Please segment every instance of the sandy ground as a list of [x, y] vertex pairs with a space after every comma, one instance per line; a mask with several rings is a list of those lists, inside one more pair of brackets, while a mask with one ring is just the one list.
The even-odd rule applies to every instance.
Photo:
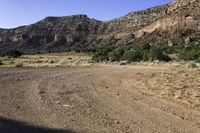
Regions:
[[99, 66], [88, 68], [40, 68], [36, 69], [32, 68], [0, 68], [0, 133], [21, 133], [25, 132], [44, 133], [63, 133], [67, 132], [88, 133], [200, 133], [200, 69], [185, 69], [154, 66], [128, 66], [106, 65], [99, 65]]

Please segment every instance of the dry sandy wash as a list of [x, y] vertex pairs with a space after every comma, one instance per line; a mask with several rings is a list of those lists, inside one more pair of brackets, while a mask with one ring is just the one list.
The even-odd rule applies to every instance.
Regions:
[[96, 67], [86, 68], [40, 68], [36, 69], [14, 68], [0, 68], [0, 133], [67, 133], [155, 133], [200, 133], [200, 69], [177, 69], [168, 67], [132, 66], [101, 65]]

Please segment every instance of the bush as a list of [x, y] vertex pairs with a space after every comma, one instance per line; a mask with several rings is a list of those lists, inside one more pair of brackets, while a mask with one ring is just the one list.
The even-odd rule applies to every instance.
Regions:
[[163, 51], [161, 51], [163, 50], [157, 47], [154, 47], [150, 49], [149, 53], [148, 53], [145, 55], [143, 55], [143, 59], [151, 61], [157, 60], [162, 61], [170, 61], [171, 60], [169, 56]]
[[113, 52], [113, 47], [109, 48], [108, 48], [98, 51], [100, 52], [97, 52], [93, 55], [92, 60], [98, 62], [104, 61], [108, 61], [109, 59], [109, 54], [112, 50]]
[[186, 48], [185, 48], [180, 52], [179, 57], [181, 60], [185, 60], [187, 61], [192, 60], [196, 60], [197, 62], [200, 57], [200, 44], [198, 40], [199, 39], [195, 39], [191, 40], [191, 41]]
[[199, 62], [200, 60], [200, 36], [199, 34], [195, 34], [195, 35], [190, 37], [190, 40], [186, 48], [182, 49], [179, 55], [179, 59], [189, 61], [189, 60], [193, 60]]
[[190, 50], [184, 50], [180, 53], [179, 57], [180, 59], [188, 61], [189, 60], [198, 60], [200, 57], [200, 50], [192, 49]]
[[0, 61], [0, 65], [3, 65], [3, 63], [4, 62]]
[[9, 60], [9, 65], [13, 65], [15, 63], [12, 59], [10, 62]]
[[92, 60], [98, 62], [110, 60], [109, 59], [108, 53], [107, 53], [104, 51], [99, 51], [101, 52], [97, 52], [94, 56], [93, 54]]
[[144, 52], [143, 55], [142, 60], [145, 61], [149, 61], [150, 60], [149, 56], [150, 56], [148, 51]]
[[6, 56], [13, 58], [17, 58], [21, 56], [22, 54], [20, 51], [16, 50], [10, 50], [6, 52], [5, 55]]
[[197, 60], [198, 63], [200, 63], [200, 55], [199, 58]]
[[123, 56], [122, 55], [122, 60], [126, 60], [130, 62], [134, 62], [141, 61], [143, 56], [143, 53], [138, 49], [135, 49], [125, 52]]
[[120, 61], [121, 58], [124, 53], [124, 49], [121, 48], [117, 48], [115, 49], [109, 53], [110, 60], [113, 61]]
[[54, 62], [56, 61], [52, 60], [47, 61], [51, 64], [56, 63]]
[[151, 45], [147, 43], [148, 44], [141, 45], [140, 48], [142, 51], [146, 51], [150, 50], [151, 46]]
[[152, 46], [148, 44], [143, 44], [145, 45], [137, 46], [138, 45], [130, 46], [120, 47], [113, 49], [109, 49], [98, 52], [93, 56], [93, 60], [98, 62], [107, 60], [116, 61], [125, 60], [129, 62], [135, 62], [143, 60], [144, 61], [152, 61], [156, 60], [165, 61], [169, 61], [171, 60], [169, 56], [167, 55], [165, 51], [166, 47], [164, 46], [156, 45], [158, 46]]
[[23, 67], [24, 66], [23, 62], [16, 62], [14, 66], [17, 67]]
[[162, 50], [161, 48], [157, 47], [149, 47], [147, 44], [146, 46], [142, 45], [144, 46], [135, 47], [131, 50], [126, 52], [125, 53], [122, 58], [123, 60], [132, 61], [134, 62], [143, 60], [144, 61], [152, 61], [156, 60], [165, 61], [169, 61], [171, 60], [169, 56], [163, 51]]

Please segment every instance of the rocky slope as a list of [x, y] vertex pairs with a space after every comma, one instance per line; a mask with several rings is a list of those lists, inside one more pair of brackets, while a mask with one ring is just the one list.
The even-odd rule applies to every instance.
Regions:
[[114, 45], [129, 44], [141, 44], [146, 42], [157, 41], [164, 37], [170, 39], [178, 37], [186, 38], [192, 34], [200, 31], [200, 0], [177, 0], [169, 4], [148, 9], [147, 10], [130, 13], [127, 15], [107, 22], [103, 22], [89, 18], [85, 15], [79, 15], [64, 17], [48, 17], [43, 20], [36, 23], [28, 26], [24, 26], [13, 29], [0, 29], [0, 51], [10, 50], [8, 49], [16, 48], [28, 53], [42, 52], [59, 51], [63, 51], [76, 48], [95, 49]]
[[88, 41], [88, 40], [93, 37], [89, 37], [97, 34], [97, 30], [101, 22], [96, 20], [89, 19], [86, 15], [75, 15], [77, 16], [59, 17], [48, 17], [43, 20], [31, 25], [17, 28], [13, 29], [10, 29], [0, 30], [0, 48], [1, 50], [13, 47], [32, 51], [33, 50], [37, 51], [38, 50], [52, 49], [56, 48], [61, 50], [63, 47], [67, 47], [75, 44], [82, 43]]

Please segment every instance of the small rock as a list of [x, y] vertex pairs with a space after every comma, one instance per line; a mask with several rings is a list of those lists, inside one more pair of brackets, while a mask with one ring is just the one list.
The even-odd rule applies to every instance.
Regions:
[[42, 90], [40, 92], [39, 90], [39, 94], [44, 94], [46, 92]]
[[56, 104], [60, 104], [62, 102], [58, 101], [57, 100]]
[[116, 124], [120, 124], [120, 122], [119, 121], [115, 121]]
[[196, 63], [190, 63], [188, 66], [188, 68], [198, 68], [198, 67]]
[[73, 106], [69, 105], [65, 104], [67, 105], [61, 105], [64, 107], [71, 107]]

